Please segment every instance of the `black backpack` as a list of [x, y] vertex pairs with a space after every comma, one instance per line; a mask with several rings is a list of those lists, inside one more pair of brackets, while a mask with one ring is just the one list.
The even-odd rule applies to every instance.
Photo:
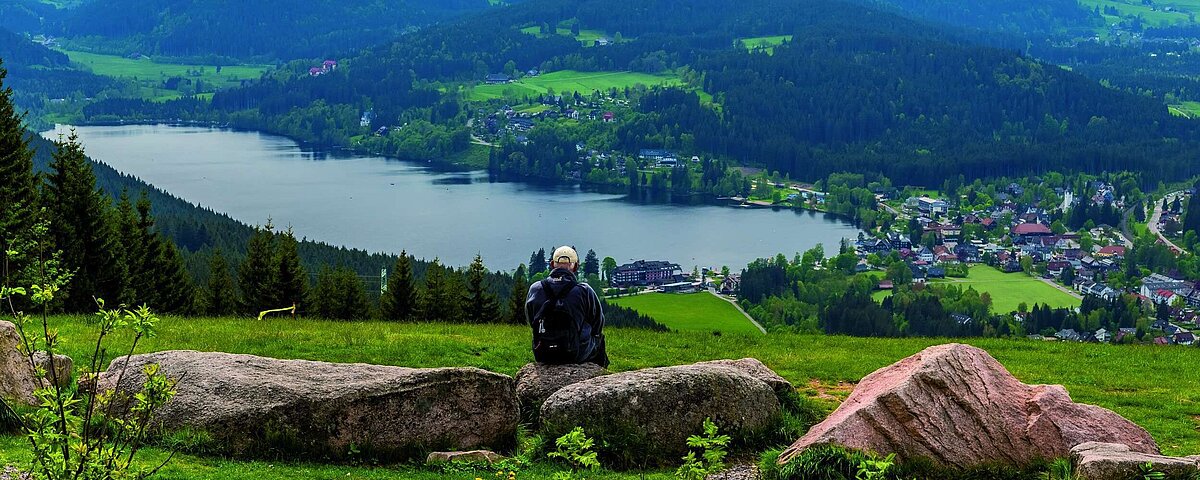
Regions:
[[556, 295], [547, 280], [542, 280], [542, 289], [548, 297], [532, 318], [533, 340], [533, 351], [536, 362], [551, 364], [569, 364], [577, 362], [580, 346], [580, 326], [567, 307], [565, 300], [575, 289], [578, 284], [572, 281]]

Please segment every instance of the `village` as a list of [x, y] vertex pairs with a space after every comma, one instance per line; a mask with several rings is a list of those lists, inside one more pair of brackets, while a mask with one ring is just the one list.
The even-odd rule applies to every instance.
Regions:
[[[968, 270], [962, 266], [988, 265], [1006, 274], [1027, 276], [1053, 286], [1081, 300], [1090, 296], [1110, 303], [1124, 296], [1133, 297], [1146, 317], [1154, 319], [1149, 332], [1138, 336], [1138, 328], [1128, 327], [1112, 333], [1102, 328], [1095, 331], [1060, 330], [1048, 336], [1045, 332], [1030, 332], [1030, 339], [1111, 343], [1121, 343], [1130, 338], [1162, 345], [1194, 345], [1196, 340], [1190, 328], [1200, 327], [1200, 290], [1195, 282], [1158, 273], [1149, 273], [1128, 256], [1135, 243], [1119, 228], [1109, 225], [1090, 225], [1079, 231], [1067, 231], [1051, 210], [1014, 201], [1023, 194], [1021, 186], [1014, 182], [992, 207], [953, 214], [947, 201], [926, 196], [905, 198], [898, 220], [906, 220], [918, 230], [905, 232], [899, 227], [873, 237], [863, 235], [853, 244], [860, 260], [856, 270], [863, 273], [880, 268], [879, 258], [894, 255], [902, 259], [912, 276], [904, 279], [916, 283], [938, 281]], [[1089, 186], [1095, 193], [1083, 199], [1061, 190], [1055, 192], [1063, 199], [1063, 210], [1090, 205], [1126, 210], [1123, 200], [1114, 196], [1114, 186], [1098, 182]], [[1180, 202], [1176, 201], [1173, 208], [1153, 202], [1150, 231], [1178, 231]], [[898, 287], [896, 279], [880, 280], [879, 290], [891, 290]], [[1171, 246], [1173, 253], [1180, 251], [1162, 234], [1158, 243]], [[964, 238], [964, 230], [979, 232], [972, 238]], [[1028, 312], [1011, 312], [1019, 319]], [[1120, 285], [1109, 282], [1120, 276]]]

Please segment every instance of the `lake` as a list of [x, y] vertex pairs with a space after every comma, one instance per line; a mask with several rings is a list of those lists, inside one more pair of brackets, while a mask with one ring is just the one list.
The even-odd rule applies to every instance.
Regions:
[[[840, 239], [857, 237], [858, 229], [834, 216], [786, 209], [749, 209], [710, 204], [655, 203], [622, 195], [589, 192], [577, 186], [546, 186], [490, 180], [486, 172], [450, 172], [378, 156], [311, 150], [287, 138], [260, 133], [201, 127], [157, 125], [75, 127], [88, 155], [193, 203], [208, 207], [250, 224], [262, 224], [270, 217], [278, 227], [291, 226], [299, 237], [373, 251], [397, 253], [404, 249], [416, 256], [463, 267], [478, 253], [490, 268], [508, 270], [528, 261], [532, 251], [562, 244], [575, 244], [583, 255], [590, 248], [621, 263], [639, 259], [668, 260], [685, 266], [728, 266], [736, 271], [758, 257], [793, 254], [824, 243], [827, 253], [836, 253]], [[43, 134], [51, 138], [71, 128], [62, 126]]]

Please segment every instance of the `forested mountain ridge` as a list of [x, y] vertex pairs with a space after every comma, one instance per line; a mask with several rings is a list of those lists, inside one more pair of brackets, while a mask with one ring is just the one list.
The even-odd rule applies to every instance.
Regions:
[[1103, 19], [1093, 11], [1083, 6], [1076, 0], [978, 0], [965, 2], [956, 0], [860, 0], [863, 4], [880, 6], [893, 9], [899, 14], [913, 18], [971, 29], [992, 32], [1001, 32], [1023, 36], [1030, 35], [1036, 36], [1069, 31], [1080, 31], [1104, 24]]
[[66, 37], [87, 37], [89, 42], [100, 45], [109, 50], [148, 55], [181, 56], [215, 55], [239, 58], [264, 58], [287, 59], [331, 56], [364, 46], [388, 41], [410, 28], [444, 20], [462, 13], [488, 8], [488, 0], [351, 0], [338, 2], [289, 0], [107, 0], [89, 2], [60, 14], [62, 20], [54, 32]]
[[[219, 119], [321, 143], [340, 144], [361, 132], [357, 115], [370, 108], [381, 125], [400, 125], [414, 120], [461, 125], [469, 115], [468, 103], [449, 86], [479, 82], [489, 73], [535, 68], [553, 70], [679, 72], [690, 87], [712, 94], [716, 105], [704, 104], [691, 90], [663, 91], [638, 98], [639, 117], [616, 127], [619, 146], [625, 151], [685, 144], [683, 134], [694, 139], [699, 153], [708, 153], [810, 179], [844, 170], [883, 173], [900, 182], [937, 180], [946, 176], [1020, 175], [1054, 169], [1065, 171], [1135, 170], [1151, 179], [1196, 173], [1186, 153], [1197, 137], [1196, 125], [1171, 116], [1160, 101], [1103, 87], [1099, 82], [1008, 50], [979, 46], [952, 31], [867, 7], [838, 1], [724, 0], [579, 1], [533, 0], [433, 26], [344, 60], [336, 72], [311, 78], [298, 63], [250, 86], [216, 94], [209, 112], [183, 101], [178, 107], [189, 115]], [[530, 34], [530, 30], [565, 25], [624, 38], [603, 48], [583, 46], [571, 36]], [[735, 47], [738, 38], [787, 34], [793, 39], [768, 53]]]

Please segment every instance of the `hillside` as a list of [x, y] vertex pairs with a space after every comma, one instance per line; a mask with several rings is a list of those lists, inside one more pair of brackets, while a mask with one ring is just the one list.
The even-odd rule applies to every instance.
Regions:
[[180, 1], [162, 0], [120, 0], [116, 1], [93, 1], [60, 14], [63, 18], [58, 33], [114, 52], [172, 56], [215, 56], [287, 59], [303, 57], [325, 57], [389, 40], [410, 28], [443, 20], [462, 13], [486, 8], [490, 4], [485, 0], [435, 0], [316, 2], [293, 0], [273, 0], [250, 2], [195, 0]]
[[1077, 31], [1088, 29], [1102, 23], [1100, 16], [1075, 0], [983, 0], [968, 2], [949, 0], [865, 0], [864, 4], [873, 4], [893, 8], [902, 15], [923, 20], [971, 29], [1033, 37], [1072, 30]]
[[[536, 0], [435, 26], [345, 60], [346, 68], [312, 79], [297, 64], [255, 85], [216, 94], [212, 111], [199, 117], [228, 119], [246, 127], [264, 129], [314, 142], [343, 145], [360, 131], [354, 113], [369, 102], [380, 124], [399, 124], [416, 118], [449, 125], [462, 124], [471, 106], [438, 84], [479, 82], [486, 73], [515, 69], [660, 72], [684, 71], [689, 90], [670, 90], [641, 97], [636, 109], [645, 115], [615, 128], [617, 146], [625, 152], [695, 142], [697, 153], [715, 154], [801, 178], [815, 178], [846, 169], [882, 173], [901, 183], [935, 181], [960, 174], [970, 177], [1029, 174], [1051, 169], [1074, 171], [1134, 170], [1154, 181], [1166, 175], [1191, 175], [1198, 170], [1186, 153], [1197, 138], [1197, 126], [1172, 116], [1161, 101], [1104, 87], [1096, 80], [1004, 50], [980, 46], [956, 36], [957, 29], [944, 29], [866, 7], [826, 0], [798, 4], [773, 0], [738, 2], [727, 0], [586, 1]], [[583, 46], [572, 35], [528, 33], [558, 24], [624, 38], [602, 49]], [[746, 51], [736, 39], [790, 35], [795, 39], [766, 51]], [[696, 88], [716, 99], [715, 106], [699, 99]]]
[[[511, 375], [530, 360], [527, 328], [516, 326], [453, 325], [436, 323], [334, 322], [275, 320], [258, 321], [204, 318], [170, 318], [161, 323], [158, 336], [147, 340], [139, 351], [186, 349], [256, 354], [272, 357], [419, 367], [471, 366]], [[1200, 446], [1195, 420], [1195, 402], [1200, 401], [1189, 349], [1040, 342], [1021, 340], [972, 340], [967, 342], [985, 349], [1023, 382], [1063, 384], [1075, 400], [1107, 407], [1145, 427], [1169, 455], [1194, 453]], [[934, 339], [861, 339], [833, 336], [711, 334], [707, 332], [652, 333], [638, 330], [610, 329], [609, 346], [613, 372], [723, 358], [756, 357], [797, 386], [798, 391], [829, 411], [849, 394], [852, 384], [876, 369], [943, 341]], [[255, 463], [180, 453], [160, 475], [165, 479], [231, 478], [252, 474], [262, 479], [375, 478], [489, 478], [495, 473], [443, 472], [419, 466], [327, 465], [281, 461]], [[65, 340], [66, 353], [83, 359], [89, 327], [85, 321], [59, 318], [54, 321]], [[22, 460], [27, 448], [18, 437], [0, 435], [0, 463]], [[670, 471], [624, 472], [601, 471], [593, 479], [674, 478]], [[555, 465], [540, 463], [522, 466], [518, 478], [549, 478]], [[111, 344], [110, 352], [119, 352], [129, 339], [122, 335]], [[149, 456], [161, 460], [166, 454], [156, 448]]]

